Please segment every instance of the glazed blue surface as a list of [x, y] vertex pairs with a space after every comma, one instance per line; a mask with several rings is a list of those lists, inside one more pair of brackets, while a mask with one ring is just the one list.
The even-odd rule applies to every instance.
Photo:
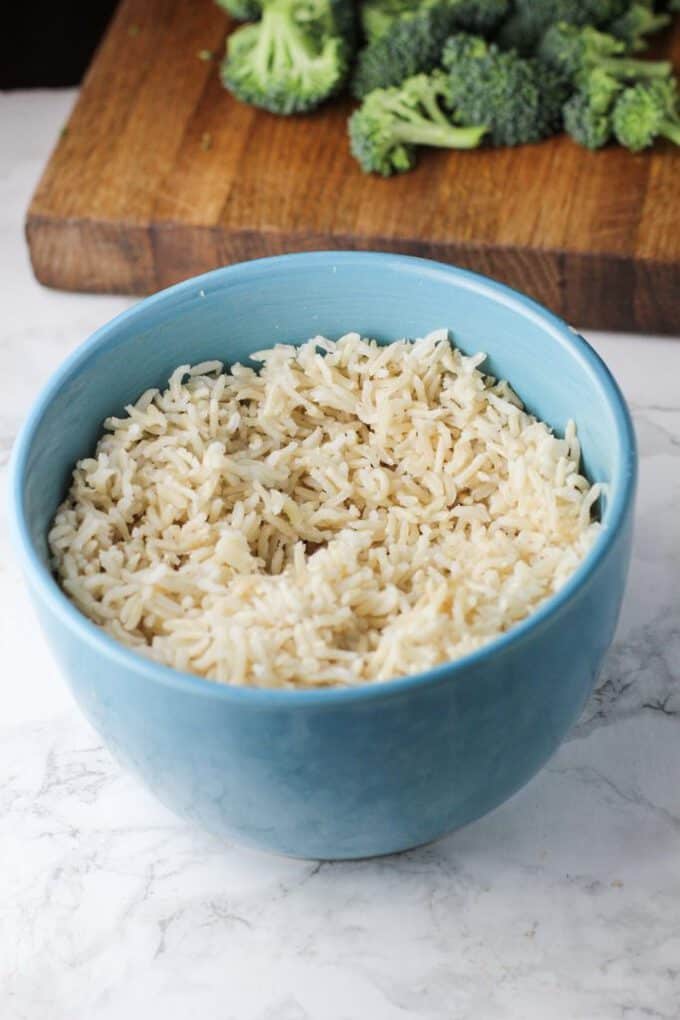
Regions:
[[[63, 364], [38, 400], [14, 448], [11, 475], [11, 516], [15, 541], [41, 624], [79, 705], [112, 751], [176, 812], [241, 843], [296, 856], [331, 859], [378, 855], [425, 843], [486, 813], [523, 786], [554, 752], [591, 692], [617, 621], [629, 562], [636, 473], [635, 439], [624, 400], [604, 364], [580, 336], [535, 303], [492, 281], [448, 266], [402, 256], [333, 252], [285, 256], [232, 266], [186, 282], [139, 303], [99, 331]], [[154, 664], [116, 643], [77, 611], [58, 588], [47, 566], [46, 533], [76, 460], [92, 451], [103, 420], [151, 386], [161, 386], [177, 364], [215, 358], [233, 362], [276, 342], [298, 342], [318, 333], [335, 338], [351, 329], [385, 341], [424, 333], [448, 326], [462, 350], [489, 352], [489, 371], [509, 379], [529, 408], [559, 431], [574, 417], [590, 478], [608, 483], [601, 536], [584, 563], [556, 597], [508, 634], [465, 659], [416, 676], [356, 689], [300, 692], [245, 689], [216, 684]]]

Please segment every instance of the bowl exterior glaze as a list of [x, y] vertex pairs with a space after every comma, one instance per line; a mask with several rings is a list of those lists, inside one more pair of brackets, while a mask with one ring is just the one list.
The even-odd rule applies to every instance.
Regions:
[[[397, 851], [428, 842], [488, 812], [525, 784], [555, 751], [590, 694], [616, 627], [630, 556], [636, 465], [634, 438], [625, 403], [607, 370], [583, 339], [535, 303], [489, 280], [453, 268], [405, 257], [359, 253], [315, 253], [255, 261], [213, 272], [145, 300], [98, 332], [62, 366], [40, 397], [19, 438], [12, 458], [11, 511], [16, 543], [40, 622], [80, 707], [115, 755], [169, 807], [220, 835], [260, 848], [301, 857], [330, 859], [364, 857]], [[353, 690], [275, 692], [218, 685], [159, 666], [117, 644], [79, 614], [61, 592], [49, 572], [45, 535], [76, 460], [92, 449], [102, 421], [149, 386], [161, 384], [177, 364], [217, 357], [232, 363], [276, 341], [297, 342], [317, 332], [336, 337], [351, 328], [384, 341], [449, 326], [464, 351], [488, 350], [491, 370], [510, 379], [530, 409], [561, 431], [570, 416], [577, 421], [588, 473], [607, 484], [602, 533], [590, 555], [559, 593], [513, 631], [465, 659], [416, 676]]]

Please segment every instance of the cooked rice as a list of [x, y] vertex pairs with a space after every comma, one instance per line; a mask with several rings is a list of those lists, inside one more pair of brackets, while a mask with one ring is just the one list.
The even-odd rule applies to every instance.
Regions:
[[580, 450], [573, 422], [562, 439], [525, 410], [507, 382], [498, 382], [480, 371], [485, 355], [465, 356], [452, 345], [445, 330], [414, 342], [404, 340], [383, 346], [350, 333], [336, 342], [318, 337], [298, 347], [280, 345], [252, 356], [260, 371], [236, 363], [226, 373], [218, 360], [175, 369], [165, 390], [147, 390], [122, 418], [108, 418], [93, 457], [79, 461], [48, 538], [60, 584], [82, 612], [123, 643], [167, 665], [229, 684], [299, 688], [362, 684], [420, 671], [478, 649], [529, 615], [571, 575], [599, 532], [592, 510], [601, 490], [579, 474]]

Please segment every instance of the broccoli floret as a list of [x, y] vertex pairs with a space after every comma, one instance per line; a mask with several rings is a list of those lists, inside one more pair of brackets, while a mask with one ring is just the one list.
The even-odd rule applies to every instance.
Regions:
[[455, 25], [459, 29], [483, 35], [490, 35], [508, 15], [510, 8], [510, 0], [453, 0], [455, 13]]
[[262, 19], [257, 23], [240, 27], [228, 39], [226, 57], [221, 69], [222, 82], [238, 99], [279, 114], [289, 114], [310, 111], [341, 87], [347, 75], [351, 50], [348, 38], [351, 14], [349, 2], [344, 0], [264, 0]]
[[624, 42], [628, 52], [638, 52], [646, 49], [648, 44], [646, 37], [661, 30], [670, 24], [671, 18], [669, 14], [654, 12], [652, 0], [645, 2], [636, 2], [622, 15], [606, 26], [607, 32]]
[[524, 55], [535, 52], [541, 38], [550, 26], [559, 21], [577, 25], [603, 25], [624, 13], [629, 6], [630, 0], [555, 0], [549, 3], [542, 0], [515, 0], [514, 11], [501, 28], [496, 40], [501, 47], [507, 49], [514, 48]]
[[448, 38], [442, 52], [442, 65], [452, 75], [464, 72], [473, 61], [481, 61], [498, 52], [494, 44], [489, 42], [481, 36], [464, 32], [459, 32]]
[[345, 43], [348, 50], [347, 56], [348, 62], [353, 58], [354, 50], [356, 44], [357, 28], [356, 10], [353, 0], [297, 0], [305, 14], [300, 15], [309, 22], [316, 22], [317, 30], [329, 35], [338, 35]]
[[364, 100], [361, 106], [349, 119], [349, 133], [351, 150], [365, 172], [373, 172], [386, 176], [411, 170], [415, 163], [417, 146], [425, 145], [445, 148], [468, 149], [478, 147], [485, 133], [485, 127], [464, 127], [452, 124], [449, 114], [442, 108], [449, 104], [448, 84], [445, 74], [435, 71], [431, 76], [421, 74], [407, 79], [400, 86], [374, 90]]
[[398, 19], [417, 10], [421, 0], [366, 0], [359, 6], [359, 16], [364, 36], [369, 43], [373, 42], [385, 34]]
[[612, 136], [612, 115], [599, 113], [595, 111], [583, 93], [577, 91], [565, 104], [563, 110], [563, 117], [566, 133], [575, 141], [583, 147], [593, 150], [599, 149], [608, 144]]
[[508, 8], [508, 0], [423, 0], [414, 8], [409, 8], [393, 20], [386, 30], [359, 52], [352, 84], [352, 92], [358, 98], [362, 98], [375, 89], [394, 86], [417, 73], [428, 72], [438, 66], [442, 47], [450, 32], [467, 28], [483, 32], [491, 31], [502, 19]]
[[614, 107], [613, 120], [614, 133], [620, 144], [634, 152], [640, 151], [652, 145], [658, 137], [663, 137], [680, 146], [680, 111], [678, 107], [678, 95], [676, 82], [669, 79], [664, 81], [637, 84], [624, 90]]
[[[359, 14], [364, 34], [370, 44], [385, 34], [398, 19], [421, 12], [424, 7], [432, 6], [431, 2], [420, 0], [366, 0], [360, 5]], [[451, 9], [453, 22], [459, 28], [487, 35], [494, 31], [508, 14], [510, 7], [510, 0], [445, 0]]]
[[534, 59], [523, 58], [513, 51], [504, 52], [480, 38], [460, 33], [448, 41], [443, 51], [442, 62], [449, 72], [452, 103], [458, 118], [466, 124], [486, 125], [494, 144], [511, 146], [536, 141], [554, 134], [561, 126], [562, 108], [569, 91], [561, 75]]
[[234, 19], [244, 21], [253, 21], [260, 17], [262, 9], [262, 4], [261, 0], [216, 0], [217, 4], [233, 17]]
[[576, 25], [602, 25], [624, 13], [630, 5], [631, 0], [551, 0], [551, 2], [541, 2], [541, 0], [516, 0], [516, 7], [525, 12], [534, 11], [537, 18], [543, 22], [544, 30], [552, 24], [558, 21], [563, 21]]
[[377, 88], [386, 88], [398, 85], [406, 79], [419, 73], [432, 71], [438, 64], [443, 44], [454, 27], [454, 6], [447, 0], [438, 0], [432, 4], [427, 0], [414, 12], [408, 13], [396, 20], [382, 36], [359, 52], [351, 86], [354, 95], [360, 100]]
[[523, 55], [532, 54], [544, 30], [542, 21], [538, 21], [531, 13], [515, 10], [512, 14], [502, 25], [496, 37], [497, 45], [506, 50], [514, 50]]
[[583, 76], [579, 89], [565, 104], [563, 110], [564, 125], [567, 132], [575, 141], [589, 149], [599, 149], [610, 141], [613, 133], [612, 114], [614, 104], [622, 89], [621, 82], [601, 69], [597, 68], [588, 74]]
[[668, 61], [647, 61], [625, 57], [626, 44], [606, 33], [601, 32], [589, 26], [579, 27], [561, 22], [550, 28], [543, 37], [539, 49], [539, 55], [545, 62], [577, 82], [579, 76], [598, 67], [617, 78], [634, 80], [669, 76], [672, 69]]

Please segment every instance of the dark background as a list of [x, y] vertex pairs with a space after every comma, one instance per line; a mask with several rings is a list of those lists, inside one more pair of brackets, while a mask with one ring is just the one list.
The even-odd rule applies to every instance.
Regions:
[[96, 46], [116, 6], [117, 0], [51, 0], [3, 0], [2, 6], [3, 24], [0, 33], [0, 89], [36, 87], [54, 87], [74, 85], [80, 81]]

